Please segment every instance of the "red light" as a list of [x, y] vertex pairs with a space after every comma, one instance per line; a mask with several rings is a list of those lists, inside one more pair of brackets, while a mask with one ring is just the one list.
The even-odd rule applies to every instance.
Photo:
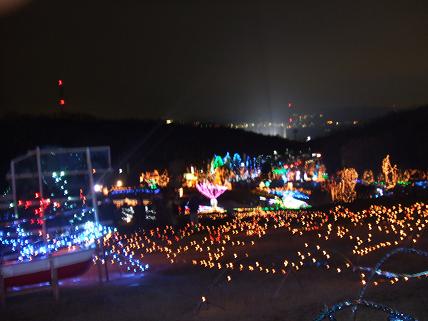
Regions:
[[63, 84], [62, 80], [58, 80], [58, 85], [60, 86], [64, 85]]
[[288, 104], [288, 108], [292, 108], [292, 103], [290, 101]]
[[60, 105], [65, 105], [65, 100], [64, 99], [60, 99], [59, 102]]

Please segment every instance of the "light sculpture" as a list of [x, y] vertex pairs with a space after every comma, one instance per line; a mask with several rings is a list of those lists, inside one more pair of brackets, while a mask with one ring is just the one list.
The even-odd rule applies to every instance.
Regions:
[[357, 171], [353, 168], [345, 168], [337, 173], [339, 181], [334, 180], [330, 182], [328, 186], [331, 196], [333, 202], [337, 201], [346, 203], [353, 202], [356, 198], [356, 193], [355, 188], [357, 183], [358, 175]]
[[214, 210], [215, 208], [216, 210], [218, 203], [217, 198], [224, 193], [227, 189], [227, 187], [210, 183], [208, 182], [204, 182], [202, 183], [198, 183], [197, 182], [196, 187], [199, 192], [205, 196], [210, 199], [210, 203]]
[[397, 165], [392, 165], [390, 161], [390, 156], [386, 155], [382, 162], [382, 171], [383, 177], [385, 181], [385, 188], [388, 189], [393, 189], [396, 185], [398, 181], [398, 169]]

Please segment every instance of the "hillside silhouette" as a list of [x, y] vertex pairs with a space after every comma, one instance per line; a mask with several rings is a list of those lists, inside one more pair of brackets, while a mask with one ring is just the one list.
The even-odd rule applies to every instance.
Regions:
[[392, 161], [402, 168], [427, 168], [428, 150], [428, 133], [425, 122], [428, 118], [428, 105], [412, 110], [392, 113], [361, 126], [341, 130], [308, 143], [295, 142], [277, 137], [259, 135], [250, 132], [217, 126], [205, 127], [172, 123], [168, 125], [159, 120], [106, 120], [84, 115], [62, 114], [39, 116], [7, 115], [0, 119], [0, 134], [2, 138], [2, 156], [0, 160], [0, 180], [4, 185], [5, 175], [9, 169], [10, 160], [36, 147], [68, 147], [110, 145], [112, 152], [112, 161], [114, 166], [128, 169], [132, 172], [155, 168], [172, 168], [178, 171], [183, 170], [185, 166], [191, 163], [199, 163], [212, 157], [214, 153], [238, 152], [250, 155], [270, 154], [274, 151], [296, 150], [321, 152], [329, 172], [332, 173], [344, 166], [354, 167], [359, 171], [366, 169], [379, 170], [381, 161], [386, 154], [390, 154]]
[[379, 170], [382, 159], [386, 154], [390, 154], [392, 162], [402, 168], [413, 168], [426, 169], [428, 156], [428, 131], [427, 127], [428, 113], [428, 106], [424, 106], [410, 110], [390, 113], [358, 127], [351, 128], [340, 130], [329, 135], [318, 139], [311, 142], [311, 148], [321, 151], [330, 172], [335, 171], [343, 167], [354, 167], [360, 172], [365, 169]]
[[53, 116], [23, 116], [11, 115], [0, 119], [0, 133], [3, 140], [2, 156], [0, 162], [1, 178], [2, 182], [9, 168], [11, 159], [37, 147], [69, 147], [110, 145], [112, 153], [112, 162], [115, 167], [122, 167], [128, 169], [132, 172], [154, 168], [169, 168], [174, 167], [180, 170], [190, 163], [198, 163], [210, 159], [214, 153], [238, 152], [253, 156], [291, 148], [300, 148], [303, 144], [276, 137], [264, 136], [245, 131], [221, 127], [211, 127], [203, 128], [191, 125], [173, 124], [166, 125], [164, 121], [148, 120], [104, 120], [82, 115], [64, 114], [60, 114]]

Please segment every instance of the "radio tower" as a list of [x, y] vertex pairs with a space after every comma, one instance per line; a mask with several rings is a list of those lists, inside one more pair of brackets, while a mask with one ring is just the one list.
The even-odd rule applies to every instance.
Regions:
[[59, 95], [58, 100], [58, 106], [61, 110], [65, 105], [64, 92], [63, 83], [63, 82], [60, 78], [58, 81], [58, 91]]

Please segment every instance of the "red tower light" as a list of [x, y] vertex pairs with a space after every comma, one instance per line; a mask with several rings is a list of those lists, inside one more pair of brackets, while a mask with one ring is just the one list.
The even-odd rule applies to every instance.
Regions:
[[60, 99], [59, 101], [59, 105], [65, 105], [65, 100], [64, 99]]
[[61, 86], [63, 85], [63, 81], [62, 80], [58, 80], [58, 85]]

